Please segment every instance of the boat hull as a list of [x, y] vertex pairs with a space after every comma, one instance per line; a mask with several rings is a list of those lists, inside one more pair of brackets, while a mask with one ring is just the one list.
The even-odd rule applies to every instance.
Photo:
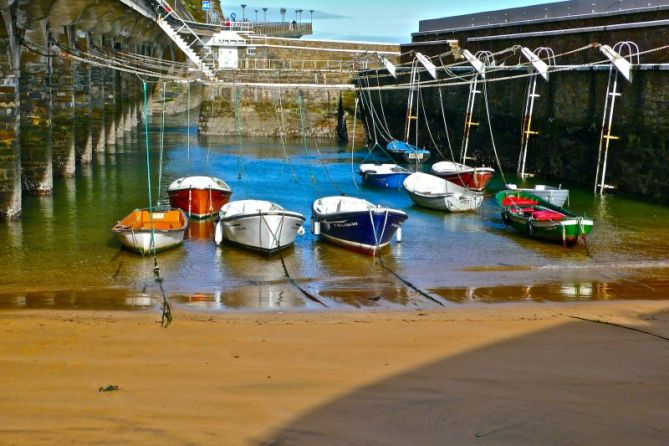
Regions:
[[301, 230], [305, 217], [300, 214], [288, 211], [267, 211], [253, 214], [237, 215], [218, 221], [225, 241], [246, 248], [269, 253], [273, 253], [288, 247], [294, 243], [296, 237]]
[[563, 207], [568, 198], [569, 194], [569, 189], [559, 189], [555, 188], [545, 189], [515, 188], [507, 188], [510, 190], [515, 190], [527, 193], [538, 197], [554, 205], [559, 207]]
[[400, 141], [392, 141], [387, 144], [387, 152], [394, 161], [398, 163], [420, 163], [427, 162], [430, 157], [430, 152], [424, 149], [420, 149], [408, 143]]
[[407, 215], [401, 211], [389, 210], [380, 208], [370, 210], [330, 214], [325, 216], [316, 214], [312, 215], [312, 220], [320, 225], [320, 238], [331, 243], [359, 252], [370, 255], [374, 255], [390, 243], [403, 222], [407, 219]]
[[[129, 230], [117, 233], [118, 238], [123, 247], [131, 251], [145, 255], [149, 255], [153, 253], [151, 242], [151, 231], [146, 230], [136, 231]], [[173, 248], [179, 245], [183, 242], [185, 230], [165, 231], [156, 230], [154, 233], [155, 252], [164, 251]]]
[[221, 207], [229, 202], [232, 191], [211, 189], [202, 189], [190, 188], [188, 189], [177, 189], [168, 191], [170, 203], [172, 207], [180, 208], [191, 218], [199, 219], [208, 218], [219, 212]]
[[366, 172], [361, 174], [363, 183], [370, 186], [392, 189], [398, 190], [402, 188], [403, 181], [410, 175], [410, 172], [393, 173], [382, 174]]
[[433, 196], [428, 196], [420, 194], [407, 190], [407, 192], [412, 201], [419, 206], [435, 210], [454, 212], [463, 212], [474, 211], [480, 207], [484, 198], [483, 194], [475, 194], [465, 195], [453, 193], [454, 194], [444, 194]]
[[592, 220], [581, 217], [569, 218], [559, 221], [540, 221], [519, 217], [507, 211], [503, 211], [502, 217], [504, 221], [518, 232], [529, 237], [545, 241], [570, 245], [575, 245], [577, 241], [592, 232], [593, 225]]
[[487, 170], [480, 171], [476, 169], [472, 172], [467, 172], [439, 173], [433, 172], [434, 175], [458, 185], [469, 188], [474, 191], [483, 191], [495, 173]]

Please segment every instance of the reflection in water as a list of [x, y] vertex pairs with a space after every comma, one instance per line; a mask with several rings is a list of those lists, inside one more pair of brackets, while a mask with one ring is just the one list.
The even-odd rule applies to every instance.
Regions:
[[214, 219], [208, 219], [204, 220], [191, 220], [188, 227], [185, 237], [191, 240], [195, 240], [209, 242], [213, 243], [214, 223]]
[[310, 307], [315, 308], [315, 304], [305, 300], [297, 289], [287, 284], [271, 284], [243, 286], [227, 292], [217, 292], [213, 294], [194, 294], [186, 296], [177, 296], [172, 299], [176, 302], [200, 309], [216, 310], [233, 309], [270, 311], [275, 310], [297, 310]]
[[0, 294], [0, 309], [70, 309], [93, 310], [140, 310], [150, 308], [158, 305], [158, 300], [154, 301], [151, 296], [122, 288], [117, 289], [75, 290], [42, 291], [26, 292], [14, 294]]
[[[488, 196], [480, 213], [448, 214], [416, 208], [404, 192], [365, 187], [358, 190], [352, 181], [350, 152], [321, 143], [322, 164], [312, 146], [306, 154], [301, 140], [287, 142], [288, 162], [279, 140], [246, 138], [242, 155], [236, 138], [213, 137], [198, 144], [196, 133], [191, 134], [190, 164], [186, 161], [186, 133], [183, 127], [168, 128], [161, 191], [154, 191], [154, 201], [166, 201], [166, 187], [173, 179], [189, 174], [215, 175], [224, 179], [233, 188], [233, 200], [254, 198], [270, 200], [309, 216], [312, 202], [318, 197], [344, 193], [408, 212], [409, 218], [403, 226], [403, 243], [393, 243], [384, 253], [384, 263], [399, 275], [423, 290], [432, 290], [456, 302], [537, 300], [592, 300], [634, 298], [667, 298], [669, 278], [669, 209], [616, 196], [593, 198], [589, 190], [571, 189], [571, 209], [595, 218], [595, 229], [588, 240], [591, 257], [582, 246], [570, 250], [526, 238], [503, 226], [494, 199]], [[133, 132], [120, 141], [117, 153], [95, 153], [93, 165], [78, 169], [75, 179], [55, 179], [53, 197], [24, 196], [22, 221], [0, 223], [0, 264], [0, 295], [48, 305], [66, 305], [66, 288], [79, 305], [96, 299], [96, 293], [76, 290], [104, 290], [121, 295], [116, 301], [103, 293], [98, 298], [107, 305], [127, 306], [124, 300], [158, 295], [153, 273], [153, 260], [122, 250], [109, 228], [133, 209], [148, 206], [144, 137]], [[192, 221], [182, 247], [159, 254], [158, 261], [166, 290], [182, 304], [202, 308], [238, 309], [317, 308], [288, 281], [280, 257], [261, 255], [232, 246], [216, 247], [212, 241], [213, 222]], [[297, 239], [294, 247], [282, 253], [289, 276], [332, 308], [434, 306], [378, 265], [378, 260], [324, 243], [308, 233]], [[159, 132], [150, 132], [152, 184], [157, 188]], [[352, 159], [355, 167], [367, 153], [362, 151]], [[47, 293], [58, 289], [55, 302]], [[489, 191], [502, 186], [498, 178]]]
[[538, 302], [549, 301], [599, 301], [615, 299], [646, 299], [659, 300], [666, 299], [669, 286], [666, 279], [656, 281], [648, 280], [641, 282], [623, 280], [606, 282], [600, 281], [591, 281], [564, 283], [554, 283], [527, 285], [506, 285], [490, 287], [462, 288], [438, 288], [431, 290], [436, 294], [453, 302], [464, 303], [477, 301], [482, 302], [508, 302], [530, 300]]

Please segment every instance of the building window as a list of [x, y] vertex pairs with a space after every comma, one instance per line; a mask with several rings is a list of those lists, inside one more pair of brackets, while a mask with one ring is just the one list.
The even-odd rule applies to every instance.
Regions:
[[254, 47], [247, 47], [246, 52], [247, 55], [250, 56], [255, 56], [256, 54], [256, 48]]

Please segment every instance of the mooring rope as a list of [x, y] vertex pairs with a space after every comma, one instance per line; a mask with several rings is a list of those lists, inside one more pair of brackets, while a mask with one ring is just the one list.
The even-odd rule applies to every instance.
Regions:
[[157, 205], [160, 201], [161, 185], [162, 181], [163, 169], [164, 138], [165, 128], [165, 113], [166, 91], [166, 84], [164, 81], [162, 84], [162, 99], [161, 116], [160, 139], [159, 167], [158, 186], [157, 191], [158, 195], [157, 200]]
[[354, 114], [353, 121], [353, 132], [351, 150], [351, 169], [352, 181], [357, 191], [361, 190], [358, 186], [355, 176], [354, 165], [354, 158], [355, 144], [356, 130], [357, 114], [359, 98], [356, 97], [355, 102]]
[[154, 269], [154, 279], [159, 286], [162, 298], [162, 306], [161, 327], [166, 328], [172, 322], [173, 318], [167, 296], [163, 287], [163, 279], [160, 274], [160, 270], [157, 259], [157, 253], [155, 243], [155, 229], [153, 219], [153, 214], [151, 184], [150, 155], [149, 146], [149, 123], [147, 85], [143, 79], [144, 116], [145, 138], [145, 142], [147, 169], [147, 175], [149, 210], [151, 234], [151, 238], [150, 245], [153, 251]]
[[187, 175], [190, 175], [190, 120], [191, 98], [191, 82], [188, 82], [187, 97]]
[[281, 143], [283, 153], [285, 161], [291, 171], [291, 178], [294, 182], [299, 183], [299, 179], [295, 168], [292, 164], [286, 148], [286, 138], [284, 112], [283, 104], [282, 99], [281, 91], [279, 88], [278, 93], [278, 107], [275, 107], [275, 113], [279, 127], [279, 135]]
[[487, 117], [487, 121], [490, 134], [491, 142], [496, 161], [502, 177], [504, 184], [508, 184], [507, 183], [505, 176], [498, 154], [495, 143], [494, 133], [493, 132], [491, 122], [487, 89], [487, 85], [484, 81], [483, 85], [485, 108]]
[[439, 305], [443, 307], [445, 306], [445, 304], [419, 288], [409, 281], [405, 279], [385, 264], [382, 256], [378, 257], [380, 266], [384, 269], [390, 273], [407, 286], [422, 296]]
[[329, 306], [326, 304], [311, 293], [298, 284], [296, 280], [292, 278], [289, 272], [283, 256], [283, 253], [280, 249], [279, 254], [285, 277], [288, 279], [289, 283], [297, 289], [306, 297], [310, 300], [321, 305], [326, 308]]

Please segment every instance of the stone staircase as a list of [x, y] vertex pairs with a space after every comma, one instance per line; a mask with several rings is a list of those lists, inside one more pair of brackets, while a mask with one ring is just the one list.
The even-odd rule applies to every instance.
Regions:
[[[215, 53], [208, 47], [204, 43], [198, 34], [194, 32], [184, 20], [164, 1], [159, 1], [163, 14], [158, 15], [157, 23], [179, 48], [198, 69], [210, 79], [215, 78], [216, 72], [217, 61]], [[182, 37], [183, 33], [189, 41]]]

